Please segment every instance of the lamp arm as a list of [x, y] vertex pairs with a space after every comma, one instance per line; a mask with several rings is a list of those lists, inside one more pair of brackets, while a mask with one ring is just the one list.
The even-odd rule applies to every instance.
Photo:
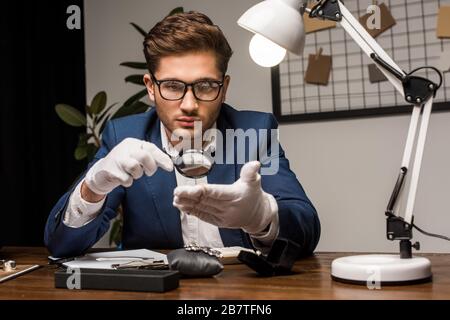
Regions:
[[[402, 257], [407, 258], [411, 256], [410, 252], [411, 244], [409, 240], [412, 236], [413, 212], [419, 175], [428, 126], [434, 97], [442, 82], [442, 75], [434, 68], [438, 73], [441, 79], [441, 83], [438, 85], [424, 78], [412, 76], [417, 69], [408, 74], [403, 71], [351, 13], [340, 0], [322, 0], [311, 9], [307, 8], [304, 3], [300, 12], [308, 12], [310, 16], [339, 22], [344, 29], [367, 55], [375, 61], [380, 70], [403, 98], [409, 103], [414, 104], [400, 171], [386, 211], [388, 217], [387, 236], [389, 240], [401, 240], [401, 247]], [[423, 112], [414, 160], [412, 175], [404, 218], [398, 217], [393, 212], [403, 187], [410, 163], [422, 107]]]

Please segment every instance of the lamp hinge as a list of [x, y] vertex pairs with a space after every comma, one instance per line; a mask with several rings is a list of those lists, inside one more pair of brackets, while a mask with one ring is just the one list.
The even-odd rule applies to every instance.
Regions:
[[324, 20], [330, 20], [338, 22], [342, 20], [342, 16], [338, 0], [323, 0], [313, 7], [309, 15], [310, 18], [320, 18]]

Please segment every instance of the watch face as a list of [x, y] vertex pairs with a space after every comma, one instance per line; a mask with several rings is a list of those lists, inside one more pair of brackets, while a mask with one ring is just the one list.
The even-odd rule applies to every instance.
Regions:
[[189, 149], [180, 153], [176, 156], [170, 156], [177, 171], [182, 175], [189, 178], [196, 179], [204, 177], [208, 175], [212, 168], [214, 164], [214, 159], [209, 153], [202, 150], [193, 149]]

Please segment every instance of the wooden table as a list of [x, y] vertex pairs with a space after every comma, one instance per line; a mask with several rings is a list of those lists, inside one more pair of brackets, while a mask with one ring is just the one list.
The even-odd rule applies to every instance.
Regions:
[[226, 265], [222, 273], [212, 278], [200, 279], [181, 279], [179, 288], [165, 293], [151, 293], [87, 290], [71, 290], [54, 288], [54, 277], [55, 267], [47, 265], [47, 257], [48, 253], [45, 248], [9, 247], [2, 249], [2, 255], [6, 258], [16, 260], [18, 264], [39, 264], [44, 267], [4, 283], [0, 284], [0, 299], [109, 299], [173, 299], [257, 299], [271, 300], [312, 299], [408, 299], [450, 299], [450, 254], [423, 254], [432, 262], [433, 282], [429, 283], [406, 286], [384, 286], [379, 290], [370, 290], [365, 286], [360, 286], [340, 283], [332, 281], [330, 277], [330, 268], [332, 260], [338, 257], [349, 255], [349, 253], [317, 253], [312, 257], [297, 262], [293, 270], [294, 275], [263, 278], [244, 265]]

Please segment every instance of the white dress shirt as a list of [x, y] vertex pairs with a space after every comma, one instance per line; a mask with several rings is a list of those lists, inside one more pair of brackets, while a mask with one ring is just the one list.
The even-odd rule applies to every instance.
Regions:
[[[217, 226], [208, 223], [194, 216], [181, 211], [180, 214], [183, 241], [185, 245], [195, 243], [201, 246], [206, 246], [215, 248], [219, 248], [224, 246]], [[91, 203], [82, 199], [80, 190], [83, 179], [76, 187], [69, 200], [69, 204], [65, 213], [63, 222], [67, 227], [78, 228], [84, 226], [96, 218], [100, 211], [106, 198], [97, 203]], [[276, 218], [271, 224], [269, 230], [255, 235], [251, 235], [251, 239], [254, 246], [264, 252], [269, 248], [278, 235], [279, 227], [278, 214], [276, 214]], [[188, 178], [182, 175], [174, 168], [177, 184], [177, 186], [187, 185], [208, 184], [207, 177], [196, 179]], [[178, 155], [178, 151], [168, 140], [164, 125], [160, 122], [162, 147], [171, 155]], [[209, 149], [211, 152], [215, 147], [215, 138], [211, 136], [216, 130], [209, 130], [210, 135], [204, 139], [209, 142], [204, 146], [205, 150]], [[212, 127], [215, 128], [216, 124]]]

